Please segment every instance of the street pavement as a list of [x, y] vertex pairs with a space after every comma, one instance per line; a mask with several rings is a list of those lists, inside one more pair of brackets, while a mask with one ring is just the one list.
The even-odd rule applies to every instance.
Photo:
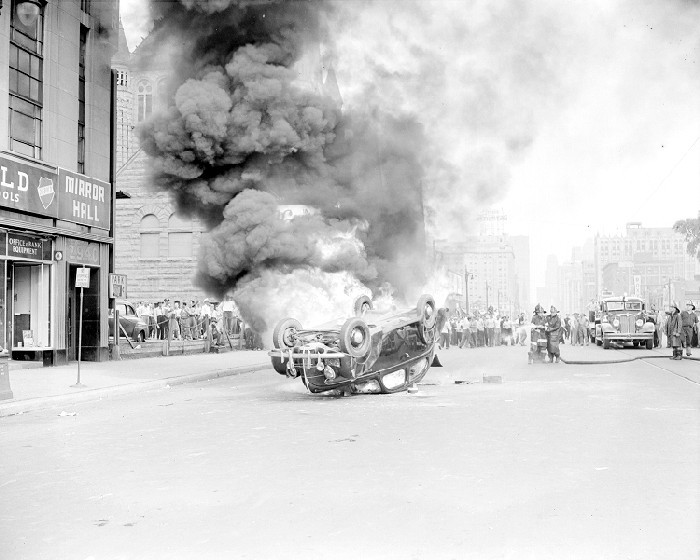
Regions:
[[564, 345], [561, 352], [568, 361], [644, 359], [610, 364], [527, 364], [526, 347], [443, 350], [439, 355], [445, 367], [431, 369], [415, 394], [332, 397], [308, 394], [299, 380], [288, 379], [268, 369], [93, 400], [40, 409], [0, 419], [3, 460], [0, 469], [0, 556], [15, 559], [161, 559], [218, 558], [521, 559], [695, 559], [700, 551], [700, 421], [697, 362], [646, 357], [665, 353], [635, 349], [615, 350]]
[[271, 365], [267, 353], [260, 351], [236, 350], [219, 354], [208, 353], [162, 356], [93, 362], [80, 362], [80, 387], [76, 387], [78, 379], [78, 362], [56, 367], [45, 367], [33, 362], [9, 362], [9, 383], [13, 398], [0, 401], [0, 417], [78, 402], [103, 399], [119, 395], [156, 389], [171, 385], [202, 381], [219, 377], [266, 369]]

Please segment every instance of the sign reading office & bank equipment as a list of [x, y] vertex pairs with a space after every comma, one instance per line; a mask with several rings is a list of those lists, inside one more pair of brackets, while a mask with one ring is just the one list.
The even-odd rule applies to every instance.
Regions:
[[59, 168], [54, 172], [39, 166], [0, 156], [0, 207], [31, 213], [81, 224], [106, 230], [110, 230], [112, 188], [110, 183]]

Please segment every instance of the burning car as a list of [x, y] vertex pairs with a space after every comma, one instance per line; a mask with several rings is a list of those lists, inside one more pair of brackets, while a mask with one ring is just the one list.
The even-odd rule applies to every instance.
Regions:
[[646, 313], [644, 300], [636, 297], [607, 297], [600, 303], [600, 322], [595, 324], [595, 338], [596, 344], [606, 349], [610, 348], [612, 342], [624, 343], [629, 342], [636, 346], [646, 345], [647, 349], [653, 349], [655, 326]]
[[414, 308], [375, 310], [371, 299], [364, 296], [355, 301], [352, 317], [333, 321], [311, 329], [304, 329], [297, 319], [287, 318], [279, 322], [273, 332], [273, 349], [269, 352], [273, 367], [278, 373], [294, 378], [299, 377], [311, 393], [319, 393], [338, 389], [352, 393], [393, 393], [405, 390], [412, 384], [422, 381], [432, 363], [438, 329], [438, 314], [433, 297], [423, 294]]

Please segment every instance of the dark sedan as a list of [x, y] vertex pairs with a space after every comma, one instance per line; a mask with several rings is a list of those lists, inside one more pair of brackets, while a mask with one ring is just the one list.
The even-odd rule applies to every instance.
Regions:
[[[133, 340], [139, 342], [145, 341], [149, 328], [147, 324], [136, 314], [135, 306], [131, 302], [124, 300], [117, 300], [116, 307], [119, 313], [119, 321], [122, 328], [119, 336], [124, 336], [124, 333]], [[114, 312], [110, 307], [109, 314], [109, 335], [114, 337]]]

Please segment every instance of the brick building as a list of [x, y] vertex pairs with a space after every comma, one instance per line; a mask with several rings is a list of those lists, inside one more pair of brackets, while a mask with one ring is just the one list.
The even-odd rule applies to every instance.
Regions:
[[140, 149], [137, 132], [138, 124], [167, 105], [168, 94], [166, 73], [161, 69], [169, 67], [159, 56], [148, 37], [130, 54], [124, 31], [120, 24], [119, 29], [118, 51], [112, 60], [112, 67], [117, 75], [116, 154], [117, 169], [115, 182], [117, 190], [116, 219], [118, 226], [115, 243], [115, 271], [128, 277], [127, 297], [133, 301], [157, 301], [167, 297], [171, 299], [203, 299], [205, 293], [193, 283], [197, 267], [197, 255], [203, 228], [201, 222], [178, 214], [168, 194], [153, 188], [149, 181], [148, 156]]

